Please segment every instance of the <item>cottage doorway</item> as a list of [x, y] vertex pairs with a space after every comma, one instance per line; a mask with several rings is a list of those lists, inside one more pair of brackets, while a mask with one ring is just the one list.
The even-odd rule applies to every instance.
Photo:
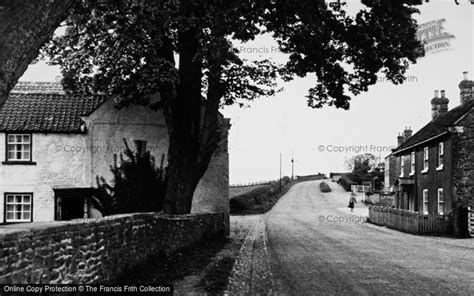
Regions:
[[58, 189], [54, 189], [55, 195], [55, 221], [63, 221], [77, 219], [88, 218], [88, 200], [91, 195], [91, 188], [62, 188]]

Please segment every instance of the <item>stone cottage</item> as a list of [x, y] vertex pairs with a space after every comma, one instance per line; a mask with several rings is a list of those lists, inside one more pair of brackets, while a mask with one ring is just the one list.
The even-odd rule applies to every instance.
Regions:
[[[4, 157], [0, 164], [0, 195], [4, 200], [0, 204], [0, 223], [8, 223], [65, 220], [100, 216], [90, 201], [90, 197], [96, 185], [96, 176], [102, 176], [107, 180], [111, 180], [110, 166], [113, 162], [113, 155], [124, 150], [123, 138], [133, 146], [134, 141], [146, 141], [148, 149], [158, 162], [167, 153], [168, 143], [168, 134], [161, 111], [154, 111], [144, 106], [132, 106], [120, 109], [115, 108], [115, 101], [101, 96], [74, 96], [66, 95], [58, 83], [41, 83], [19, 82], [0, 109], [0, 157]], [[229, 120], [220, 117], [221, 136], [218, 149], [211, 160], [207, 171], [196, 189], [193, 201], [192, 212], [225, 212], [228, 218], [228, 159], [227, 140]]]
[[451, 215], [455, 234], [459, 236], [464, 236], [468, 230], [468, 220], [467, 209], [474, 207], [474, 82], [468, 79], [467, 72], [464, 72], [464, 79], [459, 83], [460, 93], [460, 105], [448, 111], [449, 100], [446, 96], [445, 91], [435, 91], [434, 97], [431, 101], [432, 120], [412, 136], [410, 130], [404, 132], [409, 135], [399, 140], [399, 146], [393, 150], [392, 157], [396, 159], [391, 168], [397, 176], [398, 196], [396, 203], [397, 208], [415, 211], [425, 214], [435, 214], [445, 218]]

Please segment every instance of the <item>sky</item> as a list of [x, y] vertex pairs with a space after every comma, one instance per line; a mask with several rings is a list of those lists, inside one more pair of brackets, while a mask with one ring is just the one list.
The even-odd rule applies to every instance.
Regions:
[[[363, 153], [371, 153], [383, 159], [396, 144], [396, 136], [408, 126], [415, 132], [431, 120], [431, 101], [435, 90], [446, 90], [446, 95], [450, 100], [449, 109], [459, 105], [459, 92], [458, 85], [463, 77], [462, 71], [469, 71], [470, 79], [474, 79], [474, 5], [470, 4], [470, 0], [457, 0], [460, 4], [456, 5], [453, 0], [431, 0], [420, 7], [420, 14], [414, 16], [420, 24], [445, 18], [444, 31], [455, 36], [449, 39], [449, 49], [433, 53], [429, 53], [411, 66], [406, 75], [407, 81], [401, 85], [394, 85], [383, 79], [383, 75], [379, 75], [379, 81], [366, 92], [352, 98], [350, 111], [327, 106], [320, 109], [312, 109], [307, 106], [305, 97], [308, 89], [314, 85], [315, 77], [311, 76], [280, 84], [285, 90], [272, 97], [262, 98], [250, 103], [248, 108], [240, 108], [236, 106], [225, 107], [221, 112], [231, 120], [232, 127], [229, 132], [230, 175], [230, 184], [237, 184], [278, 179], [280, 175], [280, 154], [282, 175], [292, 176], [291, 160], [294, 156], [294, 175], [301, 175], [346, 171], [345, 161], [354, 156]], [[236, 45], [243, 57], [249, 59], [269, 58], [277, 62], [284, 62], [287, 58], [277, 50], [276, 43], [270, 36], [264, 35], [249, 43]], [[20, 80], [25, 81], [56, 81], [60, 75], [59, 68], [48, 66], [44, 61], [30, 66]], [[361, 7], [358, 0], [348, 0], [349, 12], [355, 12]]]

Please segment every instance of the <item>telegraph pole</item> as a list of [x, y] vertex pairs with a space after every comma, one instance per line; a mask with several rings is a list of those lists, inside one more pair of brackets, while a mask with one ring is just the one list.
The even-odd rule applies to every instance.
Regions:
[[282, 153], [280, 153], [280, 171], [279, 186], [281, 192], [282, 189]]

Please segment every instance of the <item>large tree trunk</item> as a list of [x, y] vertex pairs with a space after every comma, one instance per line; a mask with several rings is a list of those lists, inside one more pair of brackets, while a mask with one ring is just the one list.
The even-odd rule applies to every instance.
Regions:
[[54, 31], [67, 16], [67, 11], [74, 1], [70, 0], [50, 1], [52, 0], [27, 0], [23, 1], [13, 0], [0, 0], [0, 105], [2, 105], [11, 90], [33, 60], [38, 56], [39, 50], [53, 35]]
[[180, 34], [179, 42], [180, 50], [180, 60], [179, 64], [180, 80], [176, 97], [164, 108], [170, 140], [169, 153], [169, 175], [167, 191], [164, 203], [164, 212], [172, 214], [190, 214], [195, 189], [206, 171], [212, 156], [217, 147], [218, 139], [218, 112], [220, 99], [223, 93], [219, 83], [220, 73], [220, 66], [211, 69], [208, 79], [208, 87], [207, 96], [205, 100], [201, 96], [202, 80], [202, 62], [196, 57], [200, 47], [196, 31], [191, 29]]
[[195, 189], [199, 181], [203, 174], [204, 169], [199, 161], [199, 154], [201, 110], [201, 96], [202, 62], [197, 56], [199, 47], [199, 43], [196, 37], [197, 33], [195, 29], [191, 28], [180, 33], [178, 43], [180, 53], [179, 66], [179, 74], [180, 82], [177, 89], [176, 97], [170, 102], [168, 102], [169, 107], [164, 110], [170, 114], [164, 115], [167, 120], [167, 124], [170, 143], [168, 157], [169, 163], [168, 180], [168, 185], [164, 203], [164, 212], [174, 214], [186, 214], [191, 212], [192, 197]]

